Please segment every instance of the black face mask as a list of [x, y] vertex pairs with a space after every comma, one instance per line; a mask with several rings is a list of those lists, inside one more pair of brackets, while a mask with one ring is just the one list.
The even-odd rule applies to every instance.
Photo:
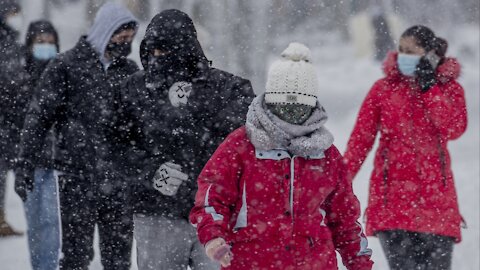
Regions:
[[167, 55], [157, 56], [150, 55], [148, 62], [148, 67], [146, 73], [147, 87], [152, 88], [166, 87], [168, 88], [176, 82], [187, 82], [191, 81], [192, 77], [187, 68], [186, 65], [182, 65], [182, 61], [174, 57], [173, 54], [165, 54]]
[[112, 42], [107, 45], [106, 52], [108, 52], [113, 59], [123, 59], [127, 57], [131, 52], [131, 48], [132, 44], [131, 42], [119, 43], [114, 43]]
[[288, 123], [296, 125], [300, 125], [304, 123], [311, 115], [314, 109], [315, 108], [307, 105], [299, 104], [267, 104], [267, 108], [275, 115], [282, 120]]

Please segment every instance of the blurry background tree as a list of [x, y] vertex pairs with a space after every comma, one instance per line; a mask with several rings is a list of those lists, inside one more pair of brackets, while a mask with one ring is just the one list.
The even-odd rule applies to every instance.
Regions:
[[[251, 0], [230, 0], [226, 1], [210, 0], [113, 0], [127, 5], [137, 17], [143, 21], [140, 34], [141, 36], [146, 23], [159, 11], [170, 8], [177, 8], [191, 15], [198, 29], [200, 39], [208, 57], [212, 60], [214, 65], [252, 79], [255, 89], [262, 89], [265, 82], [265, 70], [270, 61], [270, 55], [274, 55], [290, 40], [295, 39], [307, 43], [320, 43], [329, 42], [335, 35], [340, 43], [353, 42], [357, 56], [367, 56], [381, 60], [389, 49], [395, 48], [394, 42], [407, 25], [420, 23], [432, 26], [446, 28], [447, 32], [454, 31], [457, 25], [463, 23], [479, 24], [479, 16], [480, 0], [453, 1], [449, 0], [343, 0], [272, 0], [265, 1]], [[79, 7], [76, 15], [85, 14], [83, 19], [71, 18], [77, 21], [83, 20], [83, 26], [75, 26], [86, 31], [93, 20], [98, 9], [106, 0], [23, 0], [24, 8], [32, 6], [32, 12], [39, 12], [33, 9], [40, 9], [41, 17], [51, 18], [53, 10], [63, 10], [66, 6], [74, 4]], [[325, 33], [315, 40], [305, 40], [317, 32]]]
[[132, 10], [133, 14], [138, 18], [143, 21], [147, 21], [150, 17], [150, 8], [151, 6], [150, 1], [129, 0], [128, 0], [125, 1], [130, 10]]
[[[87, 0], [86, 15], [89, 25], [92, 23], [95, 17], [96, 13], [101, 6], [102, 5], [107, 1], [105, 0]], [[71, 1], [73, 0], [63, 0], [63, 1], [67, 1], [73, 2]], [[60, 0], [57, 1], [62, 1]]]

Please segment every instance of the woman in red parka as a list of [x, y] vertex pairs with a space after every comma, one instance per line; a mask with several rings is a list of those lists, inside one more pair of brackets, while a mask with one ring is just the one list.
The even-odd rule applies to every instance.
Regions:
[[447, 42], [437, 36], [426, 26], [413, 26], [402, 34], [399, 44], [399, 51], [390, 54], [384, 62], [385, 77], [376, 82], [368, 94], [361, 107], [356, 124], [350, 138], [344, 158], [347, 165], [349, 179], [353, 180], [373, 145], [377, 133], [381, 134], [374, 162], [374, 169], [371, 176], [369, 201], [366, 213], [367, 235], [378, 235], [391, 269], [450, 269], [453, 243], [461, 240], [460, 228], [462, 219], [459, 211], [447, 143], [461, 136], [467, 126], [467, 115], [463, 89], [456, 80], [459, 76], [460, 66], [455, 59], [446, 57]]
[[269, 72], [266, 93], [255, 98], [249, 108], [246, 125], [231, 133], [219, 147], [206, 165], [199, 177], [195, 205], [190, 216], [191, 222], [196, 225], [200, 242], [204, 244], [209, 257], [221, 263], [224, 269], [235, 270], [268, 269], [338, 270], [335, 250], [339, 251], [348, 270], [367, 270], [372, 268], [371, 253], [367, 241], [357, 220], [360, 213], [359, 203], [352, 190], [351, 183], [345, 178], [345, 169], [340, 153], [333, 144], [333, 135], [323, 126], [327, 119], [326, 112], [317, 100], [318, 83], [314, 68], [310, 61], [310, 50], [302, 44], [292, 43], [282, 54], [283, 58], [273, 64]]

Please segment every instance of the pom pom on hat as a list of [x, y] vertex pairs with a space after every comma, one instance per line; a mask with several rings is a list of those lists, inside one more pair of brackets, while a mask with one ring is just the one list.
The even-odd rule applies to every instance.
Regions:
[[289, 44], [289, 45], [281, 54], [282, 57], [288, 60], [294, 61], [296, 62], [300, 61], [311, 62], [311, 53], [310, 49], [303, 44], [295, 42], [294, 42]]
[[319, 85], [314, 66], [311, 63], [311, 52], [308, 47], [300, 43], [289, 43], [291, 44], [281, 53], [282, 58], [274, 62], [270, 68], [268, 74], [265, 97], [265, 102], [269, 104], [301, 104], [315, 107], [317, 102], [317, 96]]

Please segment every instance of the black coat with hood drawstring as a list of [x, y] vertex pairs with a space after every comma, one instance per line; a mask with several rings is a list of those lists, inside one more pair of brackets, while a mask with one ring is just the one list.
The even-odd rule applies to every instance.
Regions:
[[[128, 79], [119, 96], [121, 131], [118, 137], [119, 143], [117, 169], [131, 180], [130, 203], [136, 213], [166, 216], [172, 218], [187, 218], [194, 201], [194, 196], [197, 188], [196, 179], [201, 170], [218, 146], [231, 131], [243, 125], [248, 108], [254, 96], [252, 88], [249, 81], [220, 70], [210, 67], [197, 38], [192, 20], [183, 12], [176, 10], [166, 10], [154, 17], [148, 28], [141, 46], [141, 59], [145, 70], [136, 73]], [[151, 76], [161, 75], [151, 73], [149, 62], [152, 55], [150, 44], [160, 44], [167, 47], [174, 59], [173, 63], [190, 66], [190, 74], [181, 78], [192, 83], [192, 90], [186, 105], [175, 107], [169, 100], [169, 89], [176, 79], [167, 80], [162, 86], [155, 87], [147, 86]], [[168, 197], [153, 188], [153, 177], [157, 169], [164, 163], [169, 161], [181, 165], [183, 172], [189, 174], [189, 179], [181, 185], [176, 195]]]
[[[41, 76], [47, 65], [52, 60], [39, 60], [34, 58], [33, 53], [33, 46], [37, 35], [46, 33], [53, 35], [57, 51], [60, 51], [58, 35], [57, 31], [49, 21], [43, 20], [31, 22], [27, 30], [25, 42], [25, 61], [26, 59], [25, 69], [27, 76], [23, 86], [26, 90], [21, 92], [26, 94], [22, 100], [21, 107], [23, 108], [21, 117], [19, 117], [20, 122], [19, 125], [23, 126], [24, 121], [28, 108], [29, 103], [33, 94], [35, 88]], [[36, 160], [38, 161], [35, 167], [48, 168], [53, 168], [54, 131], [51, 129], [45, 140], [41, 152], [37, 154]]]

